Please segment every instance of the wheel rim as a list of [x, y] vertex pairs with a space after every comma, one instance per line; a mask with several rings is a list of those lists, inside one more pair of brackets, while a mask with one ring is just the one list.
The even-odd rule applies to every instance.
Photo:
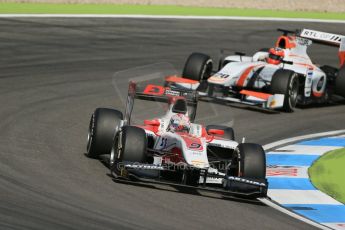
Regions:
[[114, 144], [111, 150], [110, 159], [110, 163], [109, 161], [111, 167], [114, 163], [115, 161], [115, 151]]
[[120, 154], [121, 149], [119, 145], [119, 135], [116, 135], [115, 140], [112, 147], [110, 155], [110, 160], [109, 162], [111, 167], [115, 162], [117, 157], [118, 159]]
[[212, 61], [210, 58], [205, 64], [201, 74], [201, 79], [199, 80], [206, 80], [210, 75], [212, 71]]
[[239, 177], [243, 176], [240, 160], [241, 160], [240, 157], [240, 151], [238, 147], [236, 150], [236, 154], [235, 152], [236, 155], [235, 162], [237, 165], [238, 166], [237, 175]]
[[293, 80], [291, 82], [289, 90], [289, 100], [290, 108], [294, 108], [295, 107], [297, 103], [298, 91], [298, 85], [297, 78], [293, 78]]
[[118, 177], [118, 165], [116, 165], [116, 160], [117, 154], [116, 154], [117, 152], [115, 148], [116, 145], [117, 147], [116, 143], [114, 143], [111, 150], [109, 164], [110, 169], [111, 173], [112, 176], [116, 178]]
[[241, 174], [240, 158], [239, 148], [238, 147], [234, 150], [230, 165], [227, 166], [228, 167], [230, 166], [230, 168], [227, 168], [227, 175], [230, 176], [235, 176], [239, 177]]
[[121, 170], [120, 169], [121, 165], [120, 156], [121, 147], [119, 146], [120, 144], [119, 139], [119, 134], [117, 134], [111, 150], [109, 162], [110, 172], [111, 170], [111, 175], [117, 178]]
[[87, 138], [87, 152], [89, 152], [90, 146], [90, 142], [91, 138], [90, 135], [91, 137], [90, 133], [88, 133]]
[[92, 115], [89, 126], [87, 138], [87, 153], [90, 153], [91, 146], [92, 142], [93, 133], [94, 115]]

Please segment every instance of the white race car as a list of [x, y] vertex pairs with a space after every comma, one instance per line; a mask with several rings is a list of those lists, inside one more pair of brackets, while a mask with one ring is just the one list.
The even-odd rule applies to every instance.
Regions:
[[[278, 38], [274, 48], [268, 49], [263, 49], [251, 56], [245, 56], [245, 54], [237, 52], [233, 56], [229, 56], [220, 59], [218, 71], [212, 72], [213, 65], [212, 59], [207, 55], [200, 53], [193, 53], [187, 60], [183, 71], [182, 78], [176, 77], [166, 77], [166, 84], [173, 88], [182, 88], [195, 90], [199, 91], [200, 96], [214, 99], [234, 102], [238, 102], [250, 105], [258, 105], [270, 109], [282, 108], [283, 110], [291, 112], [297, 104], [307, 104], [315, 102], [324, 102], [329, 101], [332, 95], [345, 97], [345, 40], [344, 36], [306, 29], [299, 31], [288, 31], [280, 29], [284, 34]], [[313, 63], [307, 53], [307, 49], [312, 43], [312, 42], [339, 47], [339, 51], [340, 65], [339, 69], [328, 65], [320, 66]]]
[[[219, 125], [210, 125], [206, 127], [193, 123], [196, 114], [197, 102], [197, 94], [193, 92], [172, 90], [170, 88], [154, 85], [148, 85], [142, 90], [132, 81], [129, 86], [126, 110], [124, 114], [118, 110], [105, 108], [97, 108], [90, 119], [87, 148], [87, 156], [95, 158], [105, 154], [110, 154], [109, 159], [111, 173], [116, 180], [127, 179], [147, 183], [157, 183], [194, 188], [226, 194], [233, 194], [246, 195], [254, 197], [264, 197], [267, 193], [266, 166], [265, 152], [260, 145], [251, 143], [239, 143], [234, 140], [234, 133], [232, 128]], [[135, 99], [147, 100], [168, 103], [168, 108], [164, 116], [143, 121], [143, 124], [131, 125], [131, 116]]]

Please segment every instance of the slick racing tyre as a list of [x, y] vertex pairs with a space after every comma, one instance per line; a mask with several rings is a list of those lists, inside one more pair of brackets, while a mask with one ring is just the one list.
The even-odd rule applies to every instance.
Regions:
[[293, 111], [296, 106], [298, 98], [299, 84], [299, 82], [298, 75], [294, 72], [290, 70], [280, 69], [279, 69], [273, 74], [271, 82], [271, 93], [274, 94], [283, 94], [284, 96], [283, 110], [287, 112], [293, 112]]
[[[261, 145], [250, 143], [240, 143], [237, 147], [234, 152], [233, 157], [230, 168], [231, 169], [227, 171], [227, 175], [232, 176], [240, 177], [241, 178], [255, 181], [259, 183], [267, 183], [266, 176], [266, 160], [265, 153]], [[267, 197], [267, 187], [260, 187], [259, 193], [252, 197]], [[246, 190], [249, 188], [245, 186], [244, 189]]]
[[335, 83], [335, 93], [340, 96], [345, 97], [345, 65], [343, 65], [340, 69], [336, 78]]
[[115, 154], [118, 161], [130, 162], [137, 163], [144, 163], [146, 160], [147, 139], [146, 132], [142, 129], [138, 127], [132, 126], [124, 126], [115, 139], [114, 148], [116, 152]]
[[207, 133], [210, 129], [217, 129], [222, 130], [224, 131], [224, 135], [219, 136], [221, 137], [228, 140], [235, 140], [234, 130], [230, 127], [225, 126], [221, 125], [208, 125], [207, 127], [206, 125], [206, 129]]
[[147, 138], [146, 134], [144, 130], [138, 127], [132, 126], [124, 126], [117, 134], [114, 140], [113, 146], [111, 151], [109, 164], [110, 168], [110, 172], [113, 177], [116, 178], [122, 174], [124, 165], [120, 162], [127, 162], [135, 164], [139, 163], [143, 163], [147, 162], [147, 157], [146, 153], [147, 147]]
[[102, 108], [97, 108], [91, 117], [89, 126], [88, 135], [87, 147], [87, 151], [86, 156], [93, 158], [99, 157], [97, 156], [105, 154], [110, 154], [114, 137], [116, 133], [120, 127], [122, 118], [123, 120], [123, 115], [120, 111], [112, 109]]
[[237, 155], [238, 159], [234, 160], [238, 162], [238, 176], [243, 177], [254, 179], [263, 180], [266, 178], [266, 162], [265, 153], [261, 145], [250, 143], [240, 143], [237, 148], [235, 155]]
[[192, 53], [188, 58], [185, 64], [182, 75], [184, 79], [185, 78], [197, 81], [207, 80], [210, 77], [212, 70], [213, 65], [212, 60], [209, 56], [201, 53]]

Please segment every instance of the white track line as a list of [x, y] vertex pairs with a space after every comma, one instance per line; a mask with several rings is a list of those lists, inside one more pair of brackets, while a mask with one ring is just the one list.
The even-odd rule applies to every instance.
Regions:
[[141, 18], [150, 19], [186, 19], [209, 20], [233, 20], [256, 21], [278, 21], [299, 22], [307, 22], [330, 23], [336, 23], [345, 24], [345, 20], [337, 20], [319, 19], [297, 18], [286, 18], [264, 17], [250, 17], [228, 16], [189, 16], [167, 15], [134, 15], [122, 14], [124, 15], [118, 14], [0, 14], [0, 18], [15, 18], [13, 17], [26, 18], [28, 17], [33, 18], [45, 18], [49, 17], [58, 18], [134, 18], [143, 19]]
[[[264, 149], [267, 150], [283, 145], [307, 139], [329, 136], [333, 135], [337, 135], [344, 134], [345, 130], [335, 130], [337, 131], [332, 131], [319, 133], [300, 136], [281, 140], [263, 146]], [[293, 212], [283, 207], [267, 198], [260, 198], [259, 200], [263, 203], [275, 209], [288, 215], [318, 228], [327, 230], [332, 228], [327, 226], [317, 223], [311, 220]]]
[[269, 152], [270, 155], [279, 154], [284, 154], [288, 155], [291, 154], [298, 155], [296, 154], [311, 155], [322, 155], [327, 152], [337, 149], [344, 148], [340, 146], [318, 146], [298, 145], [289, 145], [274, 150]]
[[332, 229], [328, 227], [317, 223], [311, 220], [301, 216], [300, 215], [290, 211], [283, 207], [275, 203], [268, 199], [264, 198], [259, 198], [260, 201], [268, 206], [269, 206], [292, 217], [304, 222], [320, 229], [327, 230], [329, 230]]
[[277, 141], [263, 146], [264, 149], [267, 150], [283, 145], [294, 142], [300, 141], [302, 140], [315, 138], [320, 137], [330, 136], [335, 135], [339, 135], [345, 133], [345, 129], [341, 130], [340, 130], [325, 132], [319, 133], [306, 135], [290, 138]]
[[337, 201], [331, 197], [322, 192], [318, 190], [299, 190], [279, 189], [269, 189], [268, 192], [268, 196], [270, 197], [274, 197], [274, 201], [280, 204], [288, 205], [291, 204], [302, 204], [307, 206], [309, 204], [316, 204], [337, 205], [341, 205], [343, 204], [338, 201]]

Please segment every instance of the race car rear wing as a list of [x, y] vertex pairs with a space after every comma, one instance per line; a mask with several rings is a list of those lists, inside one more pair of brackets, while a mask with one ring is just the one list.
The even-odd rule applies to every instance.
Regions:
[[339, 47], [339, 51], [338, 54], [340, 62], [340, 67], [344, 65], [345, 63], [345, 35], [341, 35], [330, 33], [324, 32], [308, 29], [296, 30], [294, 31], [282, 29], [277, 29], [278, 31], [283, 32], [284, 36], [286, 36], [289, 34], [300, 37], [305, 39], [310, 40], [314, 43], [331, 46]]
[[298, 35], [298, 36], [311, 40], [315, 43], [333, 46], [339, 47], [339, 54], [338, 52], [340, 62], [340, 66], [343, 66], [345, 63], [345, 36], [343, 35], [334, 34], [330, 33], [322, 32], [314, 30], [306, 29], [302, 29]]
[[176, 97], [183, 97], [186, 101], [189, 108], [190, 107], [189, 116], [192, 123], [195, 119], [197, 107], [198, 96], [197, 92], [189, 90], [175, 89], [172, 90], [171, 88], [157, 85], [150, 84], [142, 87], [137, 85], [138, 84], [130, 80], [129, 84], [128, 93], [126, 104], [126, 107], [124, 117], [124, 121], [126, 125], [130, 125], [130, 120], [133, 109], [134, 103], [134, 99], [146, 100], [151, 101], [159, 102], [168, 103], [171, 98]]
[[327, 45], [331, 45], [339, 47], [342, 41], [342, 38], [344, 38], [344, 35], [339, 35], [330, 33], [322, 32], [314, 30], [306, 29], [302, 29], [299, 34], [300, 37], [309, 39], [313, 41], [314, 43], [318, 43]]

